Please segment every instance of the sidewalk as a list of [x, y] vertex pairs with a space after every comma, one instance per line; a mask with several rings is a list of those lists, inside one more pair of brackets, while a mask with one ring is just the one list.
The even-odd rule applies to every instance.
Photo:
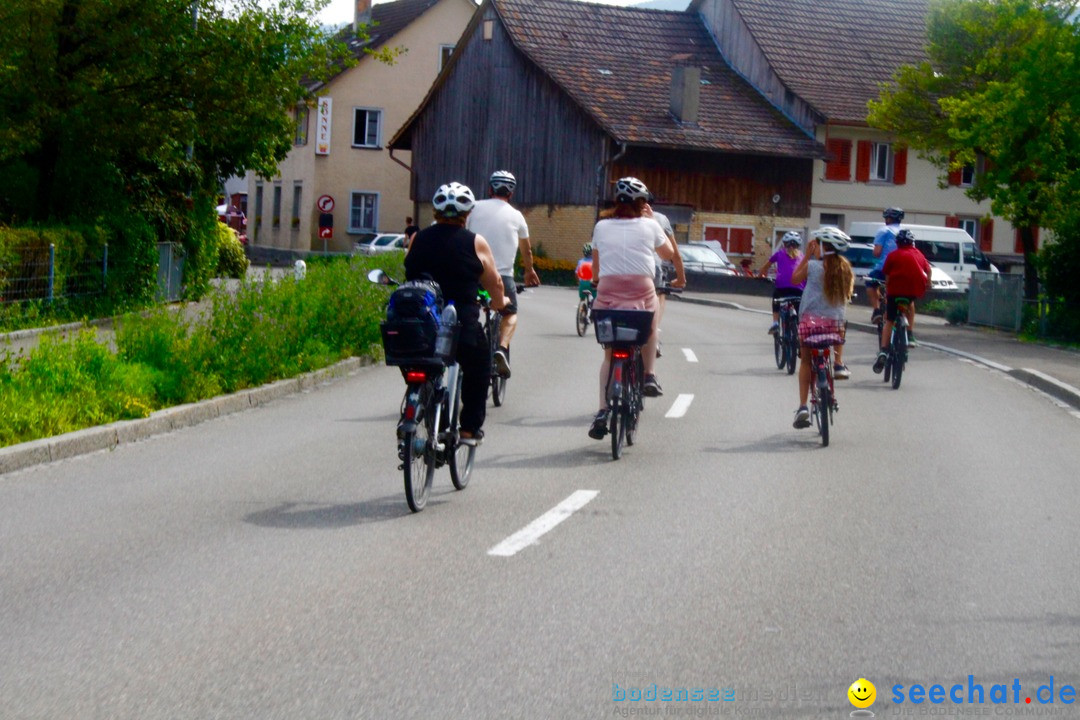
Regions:
[[[1020, 341], [1008, 333], [981, 327], [948, 325], [944, 319], [927, 315], [917, 315], [916, 334], [920, 345], [966, 358], [1010, 375], [1080, 410], [1080, 352]], [[680, 301], [766, 313], [771, 312], [771, 298], [765, 297], [720, 293], [687, 292], [678, 297]], [[870, 323], [870, 308], [856, 303], [848, 308], [849, 327], [876, 333], [876, 327]]]

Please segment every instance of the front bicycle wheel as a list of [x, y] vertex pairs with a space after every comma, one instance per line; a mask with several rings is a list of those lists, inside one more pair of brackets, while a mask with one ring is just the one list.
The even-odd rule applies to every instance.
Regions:
[[494, 363], [494, 355], [498, 347], [498, 342], [500, 334], [501, 318], [497, 313], [491, 316], [488, 322], [487, 329], [490, 353], [492, 365], [491, 378], [492, 401], [495, 407], [500, 407], [503, 403], [505, 399], [506, 389], [506, 379], [497, 373]]
[[906, 329], [902, 329], [894, 334], [893, 345], [891, 352], [893, 368], [892, 379], [892, 388], [897, 390], [900, 386], [906, 358]]
[[425, 417], [420, 420], [415, 431], [405, 432], [403, 439], [403, 453], [402, 453], [405, 495], [409, 507], [414, 513], [424, 509], [432, 483], [435, 469], [435, 462], [433, 440], [429, 420]]
[[462, 444], [458, 433], [461, 407], [461, 389], [462, 377], [460, 371], [457, 371], [455, 401], [450, 424], [452, 432], [447, 434], [446, 442], [449, 446], [448, 461], [452, 483], [457, 490], [463, 490], [467, 485], [473, 468], [477, 446]]
[[586, 330], [588, 326], [588, 306], [586, 300], [581, 300], [578, 305], [576, 317], [576, 328], [578, 336], [584, 336]]

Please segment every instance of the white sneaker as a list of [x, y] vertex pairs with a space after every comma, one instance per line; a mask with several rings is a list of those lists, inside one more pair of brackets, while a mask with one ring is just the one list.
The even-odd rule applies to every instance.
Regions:
[[502, 348], [498, 348], [494, 354], [494, 362], [497, 373], [502, 377], [509, 379], [511, 375], [510, 366], [506, 352]]
[[809, 409], [805, 406], [800, 406], [796, 412], [793, 427], [797, 429], [803, 429], [811, 426]]

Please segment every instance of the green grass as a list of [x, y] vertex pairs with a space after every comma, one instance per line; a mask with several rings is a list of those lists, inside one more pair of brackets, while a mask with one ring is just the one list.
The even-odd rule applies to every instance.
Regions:
[[349, 356], [379, 356], [381, 348], [378, 324], [383, 318], [387, 289], [367, 282], [366, 273], [376, 265], [401, 278], [400, 258], [355, 258], [311, 263], [303, 282], [289, 276], [277, 281], [246, 280], [236, 293], [214, 292], [208, 311], [191, 322], [163, 308], [144, 316], [128, 314], [116, 322], [116, 352], [97, 341], [94, 331], [84, 331], [67, 340], [45, 338], [26, 358], [3, 357], [0, 363], [0, 447], [119, 420], [143, 417], [158, 409], [240, 390], [325, 367]]

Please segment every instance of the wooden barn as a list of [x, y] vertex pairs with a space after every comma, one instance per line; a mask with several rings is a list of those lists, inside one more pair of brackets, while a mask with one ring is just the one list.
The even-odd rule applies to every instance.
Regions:
[[448, 62], [421, 105], [389, 143], [390, 151], [411, 150], [411, 194], [421, 218], [430, 219], [430, 199], [440, 183], [462, 181], [483, 197], [488, 175], [497, 168], [512, 171], [520, 181], [514, 202], [527, 214], [532, 237], [553, 257], [576, 258], [615, 179], [629, 174], [641, 178], [657, 196], [657, 206], [671, 217], [680, 240], [720, 239], [736, 263], [741, 256], [763, 261], [778, 236], [789, 229], [805, 229], [810, 217], [813, 159], [824, 156], [824, 147], [814, 139], [813, 127], [803, 127], [774, 106], [729, 67], [699, 14], [590, 4], [573, 0], [484, 0]]

